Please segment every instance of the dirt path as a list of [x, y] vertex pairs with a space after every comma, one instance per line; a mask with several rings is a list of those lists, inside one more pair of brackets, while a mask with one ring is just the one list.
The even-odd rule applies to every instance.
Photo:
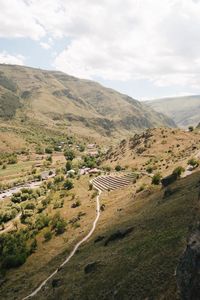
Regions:
[[99, 219], [100, 215], [100, 203], [99, 199], [101, 194], [101, 190], [97, 189], [98, 190], [98, 194], [96, 198], [96, 217], [94, 221], [91, 229], [87, 235], [80, 241], [77, 243], [72, 251], [63, 263], [50, 275], [47, 279], [42, 282], [38, 288], [33, 291], [30, 295], [26, 296], [23, 300], [28, 299], [36, 295], [42, 288], [64, 265], [68, 263], [71, 258], [73, 257], [80, 245], [87, 241], [91, 236], [96, 228], [96, 225]]

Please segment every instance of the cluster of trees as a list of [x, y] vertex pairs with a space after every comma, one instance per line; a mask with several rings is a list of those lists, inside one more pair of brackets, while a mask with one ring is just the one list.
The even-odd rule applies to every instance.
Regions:
[[22, 188], [20, 192], [14, 193], [12, 197], [11, 196], [11, 201], [14, 203], [19, 203], [23, 202], [27, 200], [31, 200], [36, 199], [41, 196], [46, 194], [46, 190], [47, 191], [44, 187], [39, 189], [34, 190], [29, 188]]
[[98, 163], [99, 162], [97, 162], [95, 157], [92, 157], [88, 155], [87, 155], [83, 157], [83, 165], [89, 168], [93, 168], [97, 167]]
[[11, 209], [7, 210], [4, 209], [3, 211], [0, 211], [0, 224], [6, 223], [7, 222], [15, 218], [19, 212], [20, 211], [20, 207], [16, 206], [13, 206]]
[[9, 164], [9, 165], [14, 164], [16, 164], [18, 162], [17, 155], [16, 153], [2, 153], [4, 154], [0, 154], [0, 165], [2, 165], [2, 168], [5, 169], [6, 169], [6, 165]]
[[20, 230], [20, 231], [0, 236], [0, 272], [5, 273], [6, 270], [12, 268], [18, 267], [23, 264], [24, 264], [28, 256], [35, 250], [37, 246], [37, 242], [35, 239], [28, 243], [29, 238], [28, 230]]

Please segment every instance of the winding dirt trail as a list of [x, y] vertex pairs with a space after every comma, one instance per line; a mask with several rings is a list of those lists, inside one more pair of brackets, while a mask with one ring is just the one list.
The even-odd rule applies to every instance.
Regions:
[[99, 199], [101, 194], [101, 190], [94, 187], [98, 190], [98, 194], [96, 198], [96, 217], [94, 221], [91, 229], [87, 235], [80, 241], [77, 243], [72, 251], [63, 263], [50, 275], [47, 279], [43, 281], [37, 289], [36, 289], [30, 294], [21, 300], [29, 299], [34, 296], [41, 290], [43, 286], [45, 286], [48, 281], [66, 264], [67, 264], [72, 257], [73, 257], [77, 250], [80, 246], [82, 244], [90, 238], [96, 228], [96, 225], [100, 216], [100, 203]]

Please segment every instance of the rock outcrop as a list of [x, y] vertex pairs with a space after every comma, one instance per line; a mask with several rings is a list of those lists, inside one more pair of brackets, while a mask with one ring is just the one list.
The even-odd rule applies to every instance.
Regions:
[[181, 258], [177, 267], [176, 274], [177, 282], [180, 293], [180, 296], [182, 300], [195, 300], [200, 299], [200, 230], [198, 229], [197, 231], [192, 234], [188, 240], [187, 246]]

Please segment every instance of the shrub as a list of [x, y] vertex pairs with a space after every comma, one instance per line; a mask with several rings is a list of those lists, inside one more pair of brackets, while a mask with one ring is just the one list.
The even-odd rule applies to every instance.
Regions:
[[49, 215], [47, 215], [43, 213], [44, 214], [41, 214], [37, 217], [35, 225], [36, 225], [36, 228], [40, 230], [49, 225], [50, 219], [48, 216]]
[[152, 180], [152, 184], [157, 185], [159, 185], [161, 180], [161, 174], [160, 173], [156, 173], [153, 177]]
[[17, 162], [17, 157], [18, 156], [14, 155], [8, 158], [8, 164], [16, 164]]
[[61, 234], [65, 231], [67, 223], [66, 222], [60, 215], [59, 213], [56, 213], [53, 217], [51, 222], [52, 228], [53, 229], [55, 230], [56, 234]]
[[188, 165], [191, 165], [193, 167], [197, 167], [199, 164], [198, 160], [194, 159], [196, 158], [192, 158], [188, 160]]
[[64, 202], [63, 198], [62, 200], [58, 200], [54, 203], [53, 208], [53, 209], [62, 208], [64, 203]]
[[45, 232], [43, 236], [45, 240], [46, 241], [47, 241], [51, 240], [52, 236], [52, 234], [50, 230], [49, 230]]
[[72, 169], [72, 165], [71, 161], [68, 160], [66, 163], [66, 171], [68, 171]]
[[116, 165], [115, 170], [118, 172], [122, 170], [122, 167], [120, 165]]
[[66, 221], [65, 223], [64, 219], [62, 219], [58, 221], [56, 225], [55, 230], [56, 234], [60, 234], [64, 233], [66, 226]]
[[49, 147], [45, 148], [45, 153], [50, 154], [54, 153], [53, 152], [53, 149]]
[[71, 161], [75, 158], [75, 154], [74, 154], [73, 150], [72, 150], [68, 149], [70, 150], [65, 150], [64, 155], [66, 159], [66, 160], [70, 160]]
[[71, 207], [74, 208], [79, 207], [81, 204], [80, 200], [78, 200], [74, 203], [73, 203]]
[[58, 176], [57, 175], [54, 179], [54, 183], [57, 184], [63, 181], [64, 180], [64, 176], [62, 175]]
[[35, 204], [33, 203], [27, 203], [25, 207], [25, 209], [27, 209], [34, 210], [35, 208]]
[[44, 155], [44, 150], [39, 146], [38, 145], [35, 149], [36, 154], [42, 155], [43, 153]]
[[179, 177], [181, 176], [181, 174], [186, 170], [181, 166], [176, 167], [173, 171], [173, 174], [176, 174], [178, 178]]
[[79, 144], [79, 150], [80, 152], [84, 152], [85, 150], [85, 146], [81, 144], [80, 146]]
[[149, 174], [153, 172], [153, 167], [152, 166], [148, 166], [146, 169], [147, 173], [149, 173]]
[[51, 155], [47, 157], [46, 160], [47, 161], [51, 163], [52, 163], [52, 156]]
[[68, 190], [72, 189], [74, 186], [72, 181], [68, 179], [64, 182], [64, 188]]

